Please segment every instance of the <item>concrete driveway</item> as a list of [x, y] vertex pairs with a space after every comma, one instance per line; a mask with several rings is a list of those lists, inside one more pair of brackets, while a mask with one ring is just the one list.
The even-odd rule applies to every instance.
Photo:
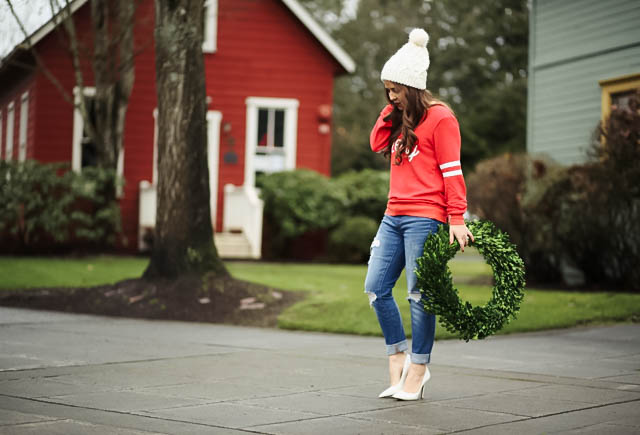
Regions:
[[385, 387], [386, 359], [381, 338], [299, 332], [180, 322], [139, 320], [0, 308], [0, 434], [230, 434], [251, 433], [284, 434], [426, 434], [467, 432], [492, 434], [587, 433], [640, 433], [640, 325], [630, 324], [495, 337], [479, 342], [437, 341], [425, 401], [403, 402], [375, 397]]

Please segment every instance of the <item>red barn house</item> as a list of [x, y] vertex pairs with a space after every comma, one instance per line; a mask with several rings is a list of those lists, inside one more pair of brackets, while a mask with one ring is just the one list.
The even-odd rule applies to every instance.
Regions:
[[[296, 0], [207, 0], [205, 8], [205, 39], [203, 45], [208, 102], [208, 142], [212, 216], [218, 249], [223, 257], [260, 258], [262, 236], [262, 204], [255, 187], [255, 174], [305, 167], [329, 176], [331, 148], [330, 120], [334, 77], [355, 70], [354, 62]], [[73, 170], [80, 171], [91, 162], [87, 155], [90, 146], [80, 115], [36, 65], [33, 57], [23, 44], [16, 47], [0, 63], [0, 158], [7, 160], [35, 159], [41, 162], [70, 162]], [[155, 223], [156, 145], [156, 111], [155, 64], [153, 44], [154, 8], [152, 0], [142, 0], [137, 8], [134, 32], [137, 54], [135, 60], [135, 80], [127, 113], [123, 148], [117, 169], [126, 181], [119, 199], [125, 240], [122, 248], [130, 251], [144, 248], [143, 236]], [[37, 53], [65, 90], [79, 99], [69, 51], [51, 20], [30, 36]], [[75, 0], [72, 5], [79, 40], [91, 46], [90, 8], [87, 0]], [[84, 94], [89, 102], [93, 93], [91, 65], [88, 61], [83, 64], [85, 83]]]

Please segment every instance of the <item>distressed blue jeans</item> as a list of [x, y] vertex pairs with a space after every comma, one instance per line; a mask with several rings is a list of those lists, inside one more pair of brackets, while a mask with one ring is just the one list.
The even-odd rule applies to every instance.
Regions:
[[420, 301], [422, 295], [417, 287], [417, 278], [415, 273], [416, 261], [423, 253], [424, 243], [429, 235], [436, 232], [441, 222], [430, 218], [409, 216], [393, 216], [385, 215], [371, 246], [371, 251], [365, 283], [365, 291], [376, 314], [384, 336], [388, 355], [409, 350], [398, 306], [392, 294], [393, 288], [404, 268], [406, 274], [411, 317], [412, 339], [412, 350], [411, 361], [416, 364], [426, 364], [430, 362], [431, 353], [434, 341], [436, 320], [435, 315], [426, 313]]

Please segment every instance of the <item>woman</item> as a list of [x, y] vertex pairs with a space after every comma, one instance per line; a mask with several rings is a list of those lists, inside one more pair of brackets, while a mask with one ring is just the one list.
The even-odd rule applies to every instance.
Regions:
[[[429, 55], [427, 49], [428, 35], [423, 29], [414, 29], [410, 34], [409, 41], [388, 60], [382, 69], [381, 76], [389, 103], [382, 111], [371, 133], [370, 142], [373, 151], [386, 154], [391, 160], [391, 176], [388, 205], [372, 246], [365, 286], [365, 290], [375, 311], [385, 339], [389, 363], [390, 387], [381, 393], [378, 397], [392, 397], [402, 400], [416, 400], [424, 396], [425, 383], [431, 378], [428, 368], [435, 335], [435, 316], [424, 311], [415, 273], [416, 259], [422, 255], [424, 243], [429, 234], [436, 232], [439, 225], [449, 222], [450, 244], [456, 239], [463, 250], [473, 236], [464, 223], [463, 216], [466, 209], [466, 189], [460, 164], [460, 135], [457, 120], [450, 109], [432, 96], [426, 89]], [[412, 336], [412, 354], [407, 356], [408, 347], [398, 306], [393, 298], [392, 290], [404, 267], [406, 272], [411, 316]]]

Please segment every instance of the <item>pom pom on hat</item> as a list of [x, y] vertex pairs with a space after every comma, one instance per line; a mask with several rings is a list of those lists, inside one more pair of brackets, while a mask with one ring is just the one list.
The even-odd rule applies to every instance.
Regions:
[[425, 48], [429, 40], [429, 35], [425, 30], [418, 28], [411, 30], [409, 37], [409, 41], [414, 44]]
[[381, 80], [386, 80], [412, 87], [423, 90], [426, 89], [427, 71], [430, 63], [429, 54], [426, 46], [429, 40], [429, 35], [424, 29], [416, 28], [411, 31], [409, 37], [409, 41], [400, 48], [385, 64], [381, 72]]

